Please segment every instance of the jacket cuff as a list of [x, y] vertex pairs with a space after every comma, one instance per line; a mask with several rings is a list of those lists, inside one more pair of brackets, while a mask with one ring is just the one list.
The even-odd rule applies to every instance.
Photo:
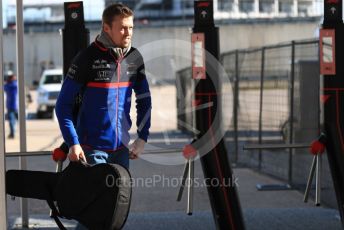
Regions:
[[72, 137], [70, 141], [68, 141], [68, 146], [71, 147], [71, 146], [80, 144], [78, 138], [79, 137]]
[[143, 140], [147, 143], [148, 135], [149, 134], [138, 133], [138, 137]]

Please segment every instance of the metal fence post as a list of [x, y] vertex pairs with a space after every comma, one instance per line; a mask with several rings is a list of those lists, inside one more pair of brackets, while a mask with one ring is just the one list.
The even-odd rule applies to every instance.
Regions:
[[[291, 69], [290, 88], [290, 102], [289, 129], [289, 144], [293, 143], [294, 129], [293, 131], [294, 115], [294, 91], [295, 71], [295, 41], [292, 41], [291, 46]], [[293, 149], [289, 149], [288, 166], [288, 183], [291, 184], [292, 182], [292, 177], [293, 169], [292, 165], [293, 157]]]
[[[6, 170], [5, 163], [6, 165], [5, 158], [5, 145], [4, 114], [4, 94], [0, 92], [0, 230], [6, 230], [7, 228], [7, 213], [6, 206], [5, 175], [5, 168]], [[0, 84], [0, 89], [3, 89], [3, 54], [3, 35], [2, 8], [2, 1], [0, 1], [0, 77], [1, 75]]]
[[234, 83], [233, 102], [233, 112], [234, 138], [235, 156], [234, 162], [237, 163], [238, 161], [239, 142], [238, 141], [238, 122], [239, 102], [239, 50], [236, 50], [235, 53], [235, 70]]
[[[19, 111], [20, 145], [20, 152], [27, 152], [26, 145], [26, 128], [25, 97], [25, 90], [24, 67], [24, 43], [23, 38], [24, 34], [23, 11], [23, 0], [17, 0], [16, 13], [16, 43], [17, 51], [16, 49], [17, 63], [17, 68], [19, 100]], [[29, 228], [28, 207], [28, 203], [27, 199], [21, 198], [21, 202], [22, 228]], [[19, 164], [21, 169], [25, 170], [27, 168], [26, 163], [26, 157], [20, 157]]]
[[[259, 114], [259, 129], [258, 140], [259, 144], [262, 144], [262, 120], [263, 98], [264, 80], [265, 61], [265, 47], [262, 47], [261, 54], [261, 67], [260, 86], [260, 95]], [[258, 160], [258, 169], [261, 170], [262, 166], [262, 151], [263, 150], [259, 149]]]

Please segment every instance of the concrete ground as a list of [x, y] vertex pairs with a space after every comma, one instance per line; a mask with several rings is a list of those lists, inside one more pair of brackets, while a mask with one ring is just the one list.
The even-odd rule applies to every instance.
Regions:
[[[184, 166], [180, 151], [174, 153], [146, 153], [139, 159], [131, 162], [130, 167], [133, 179], [133, 194], [130, 214], [124, 229], [216, 229], [213, 218], [200, 162], [196, 160], [195, 169], [195, 178], [199, 183], [195, 185], [193, 202], [193, 216], [186, 215], [186, 195], [185, 191], [181, 202], [176, 202], [177, 195]], [[257, 172], [247, 168], [233, 167], [234, 174], [237, 179], [237, 187], [244, 218], [246, 229], [258, 230], [263, 229], [285, 229], [320, 230], [325, 229], [338, 230], [342, 228], [339, 215], [337, 210], [324, 207], [315, 207], [312, 200], [307, 203], [303, 203], [303, 194], [295, 190], [267, 191], [257, 191], [256, 184], [283, 184], [283, 182]], [[180, 149], [191, 139], [176, 130], [175, 94], [173, 86], [152, 87], [153, 107], [153, 115], [152, 133], [146, 151], [163, 148]], [[62, 140], [57, 123], [52, 119], [39, 120], [31, 119], [27, 121], [27, 147], [28, 151], [51, 150], [58, 146]], [[29, 199], [29, 207], [30, 227], [34, 229], [57, 229], [56, 225], [49, 217], [49, 210], [45, 201]], [[18, 197], [13, 201], [8, 197], [7, 205], [8, 221], [8, 229], [21, 229], [20, 204]], [[26, 157], [28, 170], [55, 171], [55, 165], [50, 156]], [[6, 148], [7, 152], [19, 151], [19, 142], [18, 138], [6, 141]], [[18, 157], [7, 157], [6, 162], [7, 169], [18, 168]], [[63, 221], [68, 229], [74, 229], [75, 221]], [[29, 107], [28, 114], [34, 114], [35, 108], [33, 103]], [[132, 130], [133, 136], [136, 130]]]
[[[134, 184], [132, 202], [130, 214], [124, 230], [143, 229], [216, 229], [212, 215], [206, 188], [201, 185], [194, 190], [193, 216], [186, 215], [186, 192], [181, 202], [176, 202], [178, 183], [171, 183], [175, 180], [179, 179], [184, 166], [160, 166], [141, 159], [131, 163], [131, 170], [133, 174]], [[266, 184], [281, 184], [282, 182], [258, 173], [250, 169], [244, 168], [233, 168], [238, 184], [238, 192], [243, 213], [246, 229], [256, 230], [267, 229], [285, 229], [320, 230], [327, 229], [336, 230], [342, 229], [338, 211], [324, 207], [315, 207], [312, 200], [307, 203], [303, 203], [303, 194], [295, 190], [273, 191], [259, 191], [255, 188], [257, 183]], [[44, 201], [29, 199], [30, 225], [36, 229], [57, 229], [56, 224], [48, 217], [49, 209]], [[8, 199], [9, 229], [20, 229], [19, 206], [18, 198], [14, 201]], [[203, 177], [201, 167], [198, 160], [195, 170], [195, 177], [201, 181]], [[72, 221], [63, 221], [72, 230], [76, 223]], [[39, 162], [49, 162], [48, 157], [39, 157]]]

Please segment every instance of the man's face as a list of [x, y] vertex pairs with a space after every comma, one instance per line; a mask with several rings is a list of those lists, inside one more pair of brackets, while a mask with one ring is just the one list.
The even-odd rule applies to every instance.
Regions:
[[112, 25], [108, 25], [104, 22], [104, 30], [109, 36], [112, 40], [112, 41], [117, 47], [122, 48], [126, 48], [130, 45], [133, 32], [133, 17], [131, 16], [128, 17], [116, 16], [112, 22]]

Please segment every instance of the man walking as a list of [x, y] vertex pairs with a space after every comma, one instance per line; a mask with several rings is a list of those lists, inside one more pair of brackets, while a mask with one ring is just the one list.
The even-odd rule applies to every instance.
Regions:
[[16, 76], [12, 74], [8, 76], [6, 80], [6, 84], [4, 86], [4, 90], [6, 94], [6, 100], [7, 118], [9, 122], [10, 132], [8, 138], [11, 139], [15, 138], [15, 131], [16, 123], [18, 115], [17, 98], [18, 88]]
[[[91, 164], [104, 163], [116, 163], [129, 168], [129, 158], [136, 159], [142, 153], [149, 134], [151, 105], [150, 91], [146, 77], [143, 59], [138, 50], [131, 46], [131, 40], [133, 32], [133, 12], [123, 4], [112, 4], [105, 9], [102, 16], [102, 30], [93, 43], [75, 57], [68, 71], [56, 104], [56, 113], [64, 140], [69, 146], [68, 157], [70, 161], [77, 161], [83, 159]], [[132, 89], [135, 93], [136, 99], [138, 137], [129, 148], [128, 144], [130, 140], [129, 131], [131, 124], [130, 113]], [[75, 98], [79, 92], [82, 96], [82, 104], [79, 110], [76, 124], [73, 123], [73, 109]]]

